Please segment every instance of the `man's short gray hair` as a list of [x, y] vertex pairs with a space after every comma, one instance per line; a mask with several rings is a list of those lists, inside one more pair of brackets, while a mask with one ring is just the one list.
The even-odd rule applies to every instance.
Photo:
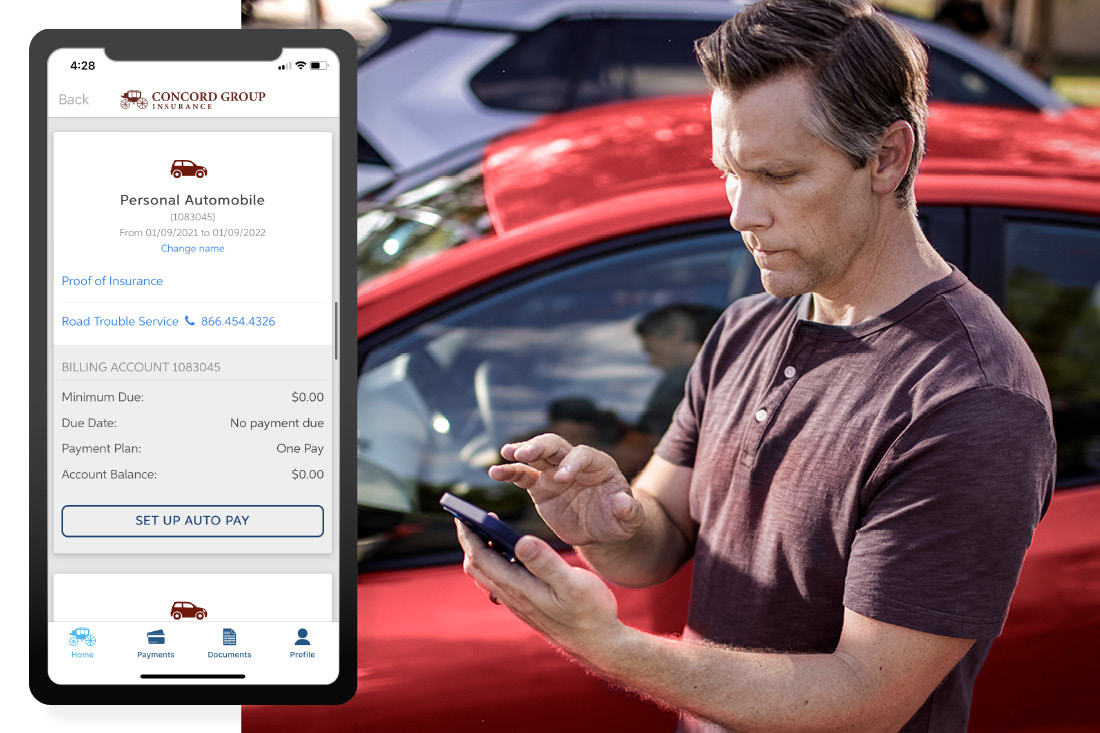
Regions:
[[866, 0], [758, 0], [730, 19], [710, 35], [695, 42], [696, 54], [711, 87], [734, 97], [759, 84], [790, 72], [806, 72], [813, 91], [810, 132], [847, 155], [856, 169], [864, 167], [876, 153], [885, 130], [898, 119], [910, 123], [916, 140], [906, 173], [894, 192], [901, 206], [913, 207], [913, 183], [925, 148], [927, 117], [927, 55], [921, 43], [902, 27], [886, 18]]

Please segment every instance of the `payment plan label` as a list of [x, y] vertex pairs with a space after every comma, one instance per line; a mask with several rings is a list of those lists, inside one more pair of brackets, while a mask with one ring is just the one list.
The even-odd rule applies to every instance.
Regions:
[[332, 135], [326, 132], [64, 132], [52, 136], [54, 256], [49, 282], [53, 334], [51, 448], [53, 547], [59, 553], [252, 553], [279, 552], [330, 553], [335, 451], [334, 345], [335, 325], [332, 249]]

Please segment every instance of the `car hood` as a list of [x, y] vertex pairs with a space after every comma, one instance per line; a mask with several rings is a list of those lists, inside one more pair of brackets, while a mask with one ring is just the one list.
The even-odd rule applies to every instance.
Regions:
[[500, 234], [568, 210], [652, 188], [655, 182], [674, 183], [677, 177], [696, 178], [701, 170], [711, 170], [718, 181], [718, 176], [711, 163], [709, 97], [695, 95], [611, 104], [545, 118], [528, 129], [510, 135], [487, 146], [484, 163], [486, 197], [495, 230]]

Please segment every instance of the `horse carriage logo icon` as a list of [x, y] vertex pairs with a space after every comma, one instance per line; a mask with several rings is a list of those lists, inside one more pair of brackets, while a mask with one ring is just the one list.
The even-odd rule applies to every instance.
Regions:
[[122, 98], [120, 104], [123, 109], [128, 109], [132, 103], [140, 109], [145, 109], [148, 104], [148, 100], [142, 96], [141, 90], [130, 90], [121, 95]]

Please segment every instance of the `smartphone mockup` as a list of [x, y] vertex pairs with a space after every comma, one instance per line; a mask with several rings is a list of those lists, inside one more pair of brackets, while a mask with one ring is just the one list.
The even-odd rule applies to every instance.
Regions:
[[49, 703], [337, 703], [355, 690], [354, 223], [354, 41], [343, 31], [78, 31], [42, 31], [31, 44], [30, 440], [31, 444], [30, 680], [35, 697]]

